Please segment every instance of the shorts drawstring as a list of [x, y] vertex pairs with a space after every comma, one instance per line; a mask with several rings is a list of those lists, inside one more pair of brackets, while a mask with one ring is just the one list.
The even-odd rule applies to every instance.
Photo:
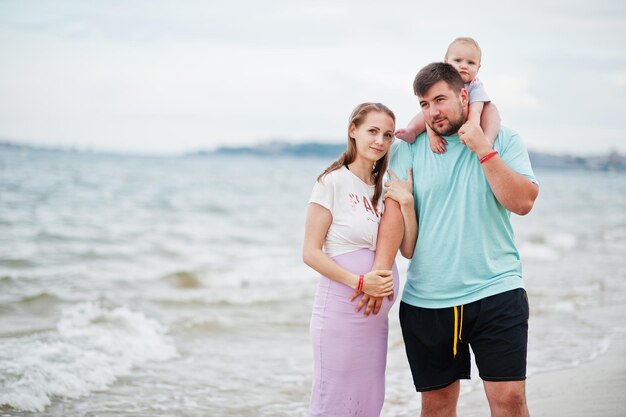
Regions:
[[454, 315], [454, 331], [453, 352], [453, 356], [456, 357], [457, 353], [457, 340], [462, 342], [462, 337], [463, 315], [463, 304], [460, 307], [460, 321], [459, 318], [459, 307], [455, 306], [453, 307]]

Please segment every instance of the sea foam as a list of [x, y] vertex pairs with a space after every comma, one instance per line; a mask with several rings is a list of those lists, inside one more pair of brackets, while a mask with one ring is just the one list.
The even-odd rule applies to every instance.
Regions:
[[0, 367], [3, 371], [0, 381], [0, 404], [27, 411], [43, 411], [54, 396], [75, 398], [86, 395], [95, 390], [107, 389], [119, 376], [128, 374], [133, 367], [151, 361], [163, 361], [178, 356], [173, 340], [165, 334], [165, 329], [156, 321], [139, 312], [135, 312], [123, 307], [108, 310], [97, 303], [87, 302], [65, 309], [55, 331], [37, 334], [0, 342]]

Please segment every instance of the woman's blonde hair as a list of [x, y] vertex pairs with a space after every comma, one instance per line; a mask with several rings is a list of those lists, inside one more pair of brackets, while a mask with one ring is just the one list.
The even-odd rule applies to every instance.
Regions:
[[[357, 151], [355, 138], [350, 137], [350, 131], [353, 126], [357, 128], [363, 123], [370, 112], [378, 112], [387, 114], [395, 122], [395, 115], [389, 108], [380, 103], [374, 103], [366, 102], [355, 107], [350, 116], [348, 126], [348, 141], [346, 150], [340, 155], [338, 159], [329, 166], [325, 170], [316, 180], [321, 181], [327, 174], [351, 163], [356, 159]], [[376, 161], [372, 169], [372, 174], [375, 180], [375, 189], [372, 198], [372, 207], [376, 208], [379, 200], [382, 194], [382, 186], [384, 175], [387, 169], [389, 158], [389, 151], [383, 157]]]

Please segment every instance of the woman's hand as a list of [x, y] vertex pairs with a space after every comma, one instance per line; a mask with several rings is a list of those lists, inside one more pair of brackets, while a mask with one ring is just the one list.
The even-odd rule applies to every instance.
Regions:
[[[364, 275], [364, 282], [362, 292], [355, 289], [350, 301], [353, 302], [358, 296], [362, 296], [355, 311], [359, 312], [365, 305], [366, 307], [364, 314], [367, 316], [372, 312], [376, 315], [379, 311], [382, 305], [383, 298], [386, 296], [391, 302], [394, 298], [394, 283], [392, 271], [386, 270], [376, 270]], [[374, 295], [374, 292], [381, 295]]]
[[412, 207], [413, 203], [413, 187], [412, 170], [410, 167], [407, 172], [407, 181], [400, 180], [391, 169], [387, 170], [392, 180], [384, 183], [385, 187], [384, 196], [385, 198], [389, 197], [398, 202], [403, 208]]
[[391, 270], [375, 270], [375, 271], [371, 271], [364, 275], [364, 279], [362, 288], [362, 292], [371, 296], [380, 297], [388, 296], [393, 294], [394, 286], [394, 282]]
[[351, 297], [351, 301], [354, 301], [360, 294], [364, 293], [369, 296], [381, 298], [387, 296], [393, 298], [394, 290], [394, 280], [391, 270], [373, 270], [364, 275], [363, 285], [361, 291], [355, 290]]

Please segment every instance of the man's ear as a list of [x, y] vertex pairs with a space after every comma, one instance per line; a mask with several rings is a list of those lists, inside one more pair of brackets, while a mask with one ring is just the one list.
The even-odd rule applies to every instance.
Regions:
[[463, 105], [468, 104], [468, 93], [466, 88], [465, 87], [460, 90], [460, 92], [459, 97]]

